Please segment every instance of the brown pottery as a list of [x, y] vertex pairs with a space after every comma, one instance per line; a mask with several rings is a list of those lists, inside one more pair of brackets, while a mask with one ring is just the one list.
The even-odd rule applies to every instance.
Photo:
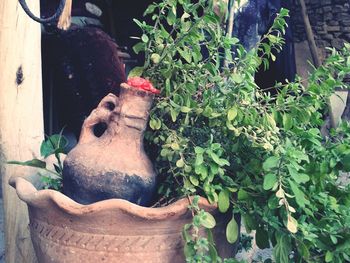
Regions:
[[[88, 205], [80, 205], [60, 192], [52, 190], [38, 190], [33, 186], [34, 180], [30, 182], [23, 177], [10, 178], [10, 184], [15, 188], [20, 199], [27, 203], [29, 212], [31, 237], [39, 263], [97, 263], [101, 262], [112, 263], [185, 263], [183, 248], [182, 231], [184, 224], [191, 222], [192, 216], [188, 209], [189, 201], [186, 199], [182, 199], [170, 205], [159, 208], [151, 208], [143, 207], [122, 199], [113, 199], [102, 201]], [[217, 224], [213, 232], [219, 254], [223, 257], [232, 257], [234, 252], [234, 247], [226, 242], [225, 229], [228, 218], [224, 215], [215, 213], [216, 207], [209, 204], [205, 199], [201, 198], [198, 204], [205, 210], [213, 212], [216, 218]]]
[[[143, 144], [143, 134], [146, 127], [149, 115], [149, 111], [153, 101], [154, 93], [136, 89], [124, 83], [122, 83], [119, 98], [112, 94], [107, 95], [85, 121], [83, 125], [79, 142], [76, 147], [71, 150], [64, 161], [63, 180], [63, 192], [74, 200], [82, 204], [87, 204], [111, 198], [120, 198], [144, 206], [150, 203], [155, 189], [156, 177], [152, 164], [144, 151]], [[96, 136], [95, 127], [102, 124], [106, 125], [106, 129], [101, 136]]]

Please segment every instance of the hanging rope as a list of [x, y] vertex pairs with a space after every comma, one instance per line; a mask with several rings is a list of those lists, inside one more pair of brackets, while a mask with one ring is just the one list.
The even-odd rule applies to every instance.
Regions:
[[35, 21], [42, 24], [47, 24], [59, 20], [58, 24], [58, 28], [66, 30], [70, 25], [71, 9], [72, 4], [72, 0], [61, 0], [58, 7], [56, 11], [51, 17], [45, 18], [38, 17], [33, 14], [30, 10], [26, 2], [26, 0], [18, 0], [23, 9], [28, 16]]

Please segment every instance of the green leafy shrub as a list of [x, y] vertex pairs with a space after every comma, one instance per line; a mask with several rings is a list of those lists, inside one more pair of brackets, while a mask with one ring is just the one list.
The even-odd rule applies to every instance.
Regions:
[[[9, 161], [8, 164], [13, 164], [37, 168], [41, 170], [41, 172], [39, 172], [40, 178], [46, 189], [52, 189], [60, 191], [62, 188], [62, 173], [63, 169], [62, 162], [60, 154], [64, 154], [68, 142], [66, 138], [60, 134], [56, 134], [46, 138], [42, 143], [40, 147], [40, 154], [43, 159], [37, 159], [37, 158], [23, 162], [19, 161]], [[56, 163], [52, 163], [54, 170], [50, 169], [47, 164], [47, 157], [54, 156]]]
[[[350, 262], [350, 188], [336, 184], [340, 171], [350, 171], [350, 125], [344, 122], [325, 137], [321, 135], [321, 128], [324, 123], [323, 116], [327, 110], [328, 100], [335, 88], [348, 88], [342, 79], [350, 72], [350, 45], [346, 44], [341, 51], [332, 50], [322, 66], [314, 70], [305, 81], [297, 78], [295, 82], [277, 83], [278, 94], [274, 95], [259, 89], [254, 82], [254, 74], [262, 64], [267, 69], [270, 59], [275, 61], [275, 54], [281, 50], [288, 11], [282, 8], [269, 31], [253, 50], [247, 51], [240, 45], [238, 39], [226, 35], [220, 17], [215, 14], [212, 1], [166, 0], [150, 5], [144, 14], [151, 16], [155, 23], [151, 25], [135, 20], [143, 32], [140, 43], [133, 47], [135, 52], [145, 52], [145, 65], [134, 69], [130, 75], [142, 76], [151, 80], [162, 91], [151, 113], [150, 127], [152, 131], [146, 134], [146, 139], [157, 151], [156, 168], [164, 179], [159, 188], [160, 196], [170, 199], [193, 195], [205, 196], [212, 203], [217, 203], [220, 212], [240, 213], [247, 231], [255, 230], [256, 242], [260, 248], [273, 247], [275, 262]], [[212, 228], [213, 222], [208, 225], [206, 214], [194, 204], [190, 207], [194, 215], [193, 225], [185, 225], [184, 238], [186, 242], [185, 253], [188, 262], [221, 262], [210, 239], [203, 239], [197, 235], [189, 236], [192, 228], [196, 234], [199, 227]], [[238, 237], [237, 224], [233, 216], [227, 227], [227, 238], [232, 244]], [[232, 259], [223, 262], [236, 262]]]

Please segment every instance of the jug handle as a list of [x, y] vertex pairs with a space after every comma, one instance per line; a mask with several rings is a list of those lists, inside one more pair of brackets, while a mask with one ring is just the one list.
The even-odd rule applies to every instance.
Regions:
[[99, 123], [105, 123], [108, 125], [110, 118], [111, 114], [116, 107], [117, 107], [119, 98], [115, 95], [111, 93], [108, 94], [108, 95], [104, 97], [98, 105], [85, 120], [82, 126], [81, 132], [79, 140], [79, 143], [88, 143], [93, 140], [97, 138], [94, 133], [94, 126]]

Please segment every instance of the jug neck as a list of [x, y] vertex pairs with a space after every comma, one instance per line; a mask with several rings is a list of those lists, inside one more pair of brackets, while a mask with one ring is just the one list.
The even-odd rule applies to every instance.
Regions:
[[154, 97], [154, 94], [149, 92], [137, 89], [134, 88], [125, 83], [122, 83], [118, 103], [114, 111], [114, 123], [117, 127], [114, 128], [114, 131], [116, 128], [118, 133], [125, 134], [130, 140], [131, 138], [136, 139], [143, 138], [143, 134], [147, 126], [149, 115], [150, 109], [152, 105]]

